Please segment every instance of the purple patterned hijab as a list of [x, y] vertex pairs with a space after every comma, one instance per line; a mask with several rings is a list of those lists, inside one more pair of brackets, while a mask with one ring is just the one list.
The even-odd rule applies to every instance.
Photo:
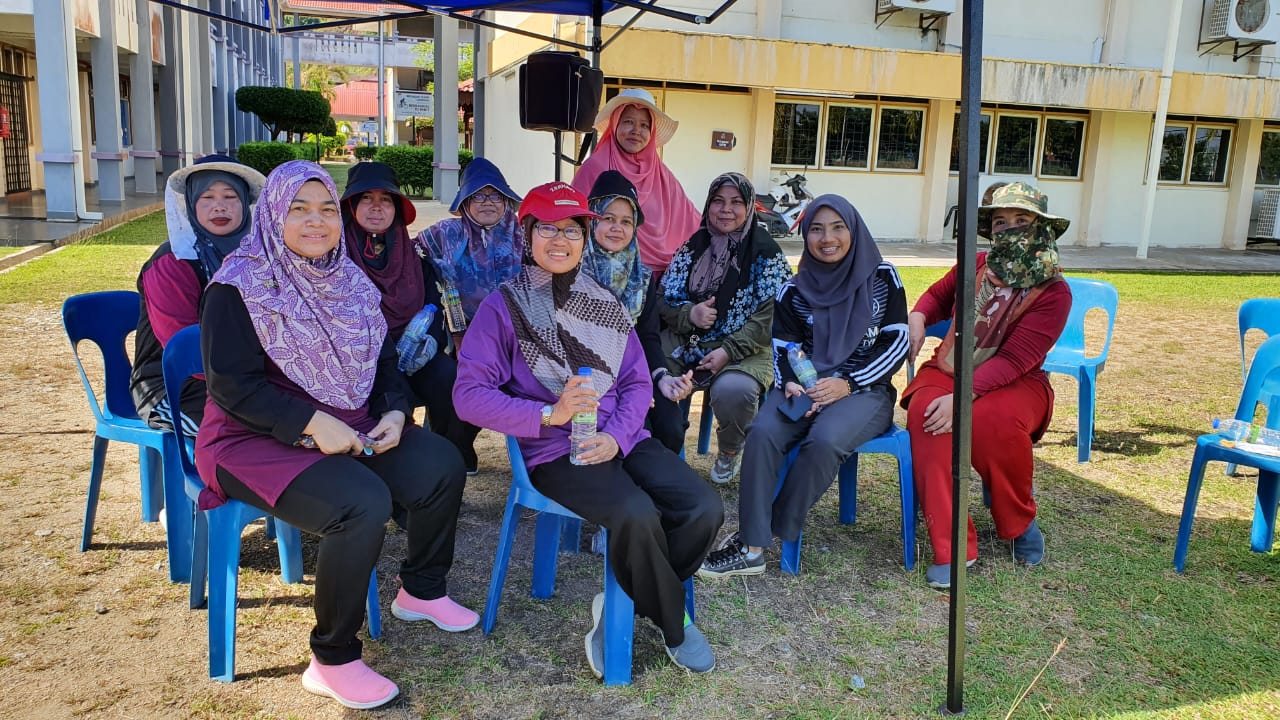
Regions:
[[339, 195], [329, 174], [313, 162], [298, 160], [279, 165], [268, 177], [254, 211], [251, 231], [237, 250], [229, 255], [211, 281], [230, 285], [240, 292], [259, 340], [267, 355], [287, 377], [319, 402], [340, 409], [357, 409], [365, 404], [372, 389], [378, 359], [388, 326], [380, 309], [381, 293], [347, 255], [341, 237], [329, 254], [314, 260], [303, 258], [285, 246], [282, 229], [292, 201], [306, 181], [321, 181], [337, 204]]

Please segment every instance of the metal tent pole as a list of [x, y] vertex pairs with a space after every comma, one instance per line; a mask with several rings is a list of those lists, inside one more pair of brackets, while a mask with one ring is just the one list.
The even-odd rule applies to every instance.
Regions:
[[963, 694], [966, 603], [966, 575], [968, 508], [971, 460], [974, 331], [974, 300], [976, 289], [976, 247], [981, 104], [983, 0], [966, 0], [962, 10], [962, 49], [960, 114], [959, 240], [957, 247], [956, 329], [955, 378], [953, 401], [952, 487], [953, 507], [951, 547], [952, 551], [947, 662], [947, 702], [939, 711], [946, 716], [964, 714]]

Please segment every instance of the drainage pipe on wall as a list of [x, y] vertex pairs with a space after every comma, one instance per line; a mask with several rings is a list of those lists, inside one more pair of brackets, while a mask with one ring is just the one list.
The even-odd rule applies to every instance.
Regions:
[[1175, 54], [1183, 4], [1183, 0], [1172, 0], [1165, 50], [1159, 83], [1159, 91], [1148, 160], [1142, 226], [1138, 241], [1136, 258], [1146, 259], [1153, 218], [1158, 180], [1159, 164], [1162, 153], [1163, 140], [1169, 101]]

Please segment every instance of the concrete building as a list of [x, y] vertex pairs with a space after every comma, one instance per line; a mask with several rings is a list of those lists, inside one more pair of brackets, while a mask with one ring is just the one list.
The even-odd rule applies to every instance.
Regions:
[[[953, 141], [959, 85], [960, 0], [741, 0], [711, 25], [698, 26], [646, 14], [601, 55], [608, 96], [622, 87], [645, 86], [681, 125], [663, 156], [699, 207], [710, 179], [724, 170], [742, 171], [764, 192], [783, 176], [803, 171], [813, 193], [842, 193], [859, 207], [876, 238], [938, 241], [951, 236], [944, 221], [958, 194], [956, 149]], [[1074, 219], [1063, 243], [1081, 245], [1134, 245], [1140, 232], [1147, 165], [1169, 17], [1169, 0], [986, 0], [984, 31], [982, 181], [1030, 180], [1051, 196], [1051, 211]], [[1280, 67], [1277, 62], [1280, 16], [1252, 15], [1274, 4], [1252, 0], [1185, 0], [1180, 18], [1150, 245], [1244, 249], [1261, 196], [1280, 201]], [[551, 47], [545, 42], [504, 31], [487, 31], [484, 101], [483, 147], [520, 191], [550, 178], [554, 171], [551, 134], [525, 131], [518, 126], [518, 67], [530, 52]], [[581, 43], [590, 43], [586, 19], [498, 12], [499, 23]], [[606, 15], [603, 37], [609, 40], [634, 11], [622, 9]], [[671, 6], [687, 12], [711, 12], [720, 0], [684, 0]], [[714, 133], [732, 133], [735, 142], [724, 150], [712, 141]], [[1255, 32], [1230, 24], [1236, 21], [1264, 24]]]
[[[137, 194], [159, 193], [165, 175], [210, 152], [226, 152], [246, 140], [265, 139], [265, 131], [255, 118], [235, 110], [234, 93], [240, 85], [277, 83], [282, 75], [278, 44], [266, 32], [138, 0], [0, 0], [0, 103], [9, 119], [9, 133], [0, 140], [0, 197], [43, 191], [48, 219], [70, 221], [97, 219], [85, 205], [85, 185], [96, 184], [101, 207], [123, 202], [127, 178]], [[188, 5], [249, 23], [261, 23], [260, 4], [246, 0], [189, 0]]]

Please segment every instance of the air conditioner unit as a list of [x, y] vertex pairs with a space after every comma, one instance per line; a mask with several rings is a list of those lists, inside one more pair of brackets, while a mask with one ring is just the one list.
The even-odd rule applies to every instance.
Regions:
[[1280, 189], [1268, 189], [1262, 191], [1262, 195], [1258, 205], [1256, 227], [1251, 236], [1261, 238], [1280, 239], [1277, 237], [1279, 229], [1277, 221], [1277, 216], [1280, 209]]
[[891, 13], [901, 10], [914, 10], [922, 13], [937, 14], [948, 14], [956, 12], [957, 0], [878, 0], [877, 14]]
[[1203, 41], [1208, 42], [1228, 40], [1244, 41], [1250, 43], [1280, 43], [1280, 0], [1213, 0], [1213, 4], [1204, 29]]

